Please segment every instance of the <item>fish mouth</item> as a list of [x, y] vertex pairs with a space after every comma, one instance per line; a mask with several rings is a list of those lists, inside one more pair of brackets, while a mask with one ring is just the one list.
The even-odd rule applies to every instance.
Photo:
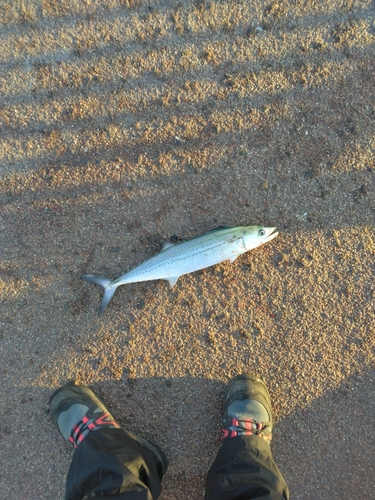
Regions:
[[272, 228], [269, 228], [270, 232], [266, 238], [264, 239], [264, 243], [267, 242], [268, 242], [274, 238], [279, 234], [276, 227]]

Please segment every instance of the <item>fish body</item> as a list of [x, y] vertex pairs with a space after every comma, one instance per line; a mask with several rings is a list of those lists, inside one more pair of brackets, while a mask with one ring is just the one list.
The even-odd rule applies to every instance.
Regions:
[[243, 226], [231, 228], [220, 228], [178, 244], [165, 243], [161, 252], [118, 278], [113, 280], [95, 275], [84, 275], [81, 279], [103, 286], [105, 290], [104, 296], [99, 311], [99, 315], [104, 311], [111, 299], [117, 287], [124, 284], [161, 279], [168, 280], [172, 288], [180, 276], [209, 267], [227, 260], [233, 262], [237, 257], [254, 248], [273, 239], [278, 233], [275, 228], [271, 228], [260, 226]]

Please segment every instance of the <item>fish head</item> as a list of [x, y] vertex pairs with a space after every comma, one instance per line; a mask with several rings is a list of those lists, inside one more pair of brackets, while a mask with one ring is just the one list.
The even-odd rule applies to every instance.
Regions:
[[248, 251], [271, 240], [279, 234], [276, 227], [251, 226], [249, 226], [244, 228], [243, 239], [246, 251]]

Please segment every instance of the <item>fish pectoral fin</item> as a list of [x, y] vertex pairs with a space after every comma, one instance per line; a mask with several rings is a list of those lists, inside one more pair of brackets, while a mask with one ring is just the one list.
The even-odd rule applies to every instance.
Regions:
[[178, 280], [180, 276], [176, 276], [178, 277], [173, 277], [167, 278], [167, 280], [169, 283], [171, 288], [173, 288], [176, 283]]
[[234, 256], [228, 260], [230, 261], [228, 262], [232, 263], [237, 259], [238, 255]]
[[173, 247], [174, 245], [173, 243], [166, 241], [167, 242], [163, 242], [162, 245], [162, 251], [167, 249], [168, 248]]

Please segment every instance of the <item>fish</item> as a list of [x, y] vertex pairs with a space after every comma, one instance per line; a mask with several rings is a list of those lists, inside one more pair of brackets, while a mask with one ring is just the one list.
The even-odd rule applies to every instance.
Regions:
[[186, 241], [175, 244], [168, 242], [164, 243], [161, 252], [114, 280], [101, 276], [88, 274], [81, 277], [85, 281], [100, 285], [104, 288], [104, 295], [99, 310], [99, 314], [103, 313], [111, 300], [118, 286], [131, 283], [155, 280], [167, 280], [172, 288], [181, 276], [227, 261], [232, 263], [241, 255], [273, 239], [279, 234], [276, 227], [250, 226], [239, 226], [237, 227], [223, 227], [215, 229]]

